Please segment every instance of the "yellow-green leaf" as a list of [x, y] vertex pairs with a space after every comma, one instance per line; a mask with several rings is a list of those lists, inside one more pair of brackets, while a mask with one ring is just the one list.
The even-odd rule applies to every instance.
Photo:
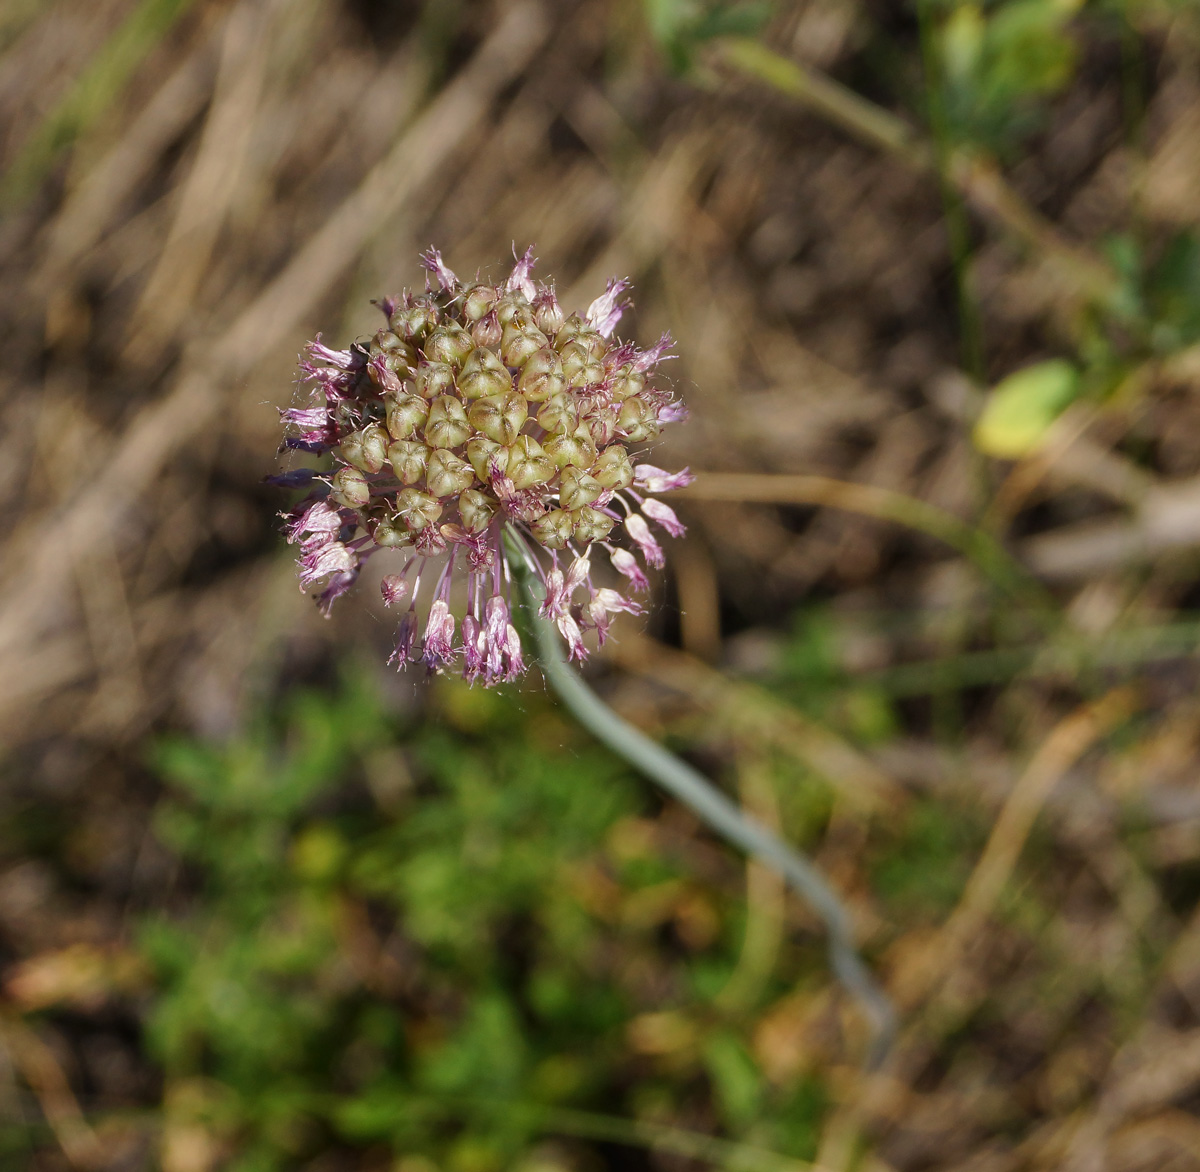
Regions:
[[1051, 425], [1078, 394], [1079, 374], [1068, 361], [1055, 359], [1024, 368], [1005, 378], [991, 392], [973, 432], [974, 443], [981, 452], [999, 458], [1016, 459], [1028, 455], [1039, 446]]

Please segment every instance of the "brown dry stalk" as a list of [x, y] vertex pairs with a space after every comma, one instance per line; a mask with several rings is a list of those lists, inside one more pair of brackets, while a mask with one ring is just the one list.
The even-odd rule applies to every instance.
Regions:
[[104, 1161], [104, 1150], [96, 1134], [86, 1121], [77, 1099], [59, 1062], [53, 1052], [24, 1021], [9, 1012], [0, 1012], [0, 1044], [7, 1050], [13, 1064], [37, 1099], [45, 1118], [66, 1158], [72, 1167], [85, 1170], [99, 1167]]
[[[901, 119], [811, 67], [800, 64], [749, 38], [731, 37], [718, 42], [717, 61], [800, 102], [867, 145], [885, 150], [920, 172], [932, 172], [938, 168], [937, 152], [922, 136]], [[958, 149], [945, 159], [945, 178], [982, 215], [1024, 242], [1033, 253], [1051, 262], [1064, 281], [1078, 294], [1103, 299], [1110, 295], [1117, 281], [1109, 266], [1086, 250], [1064, 239], [1052, 223], [1035, 210], [1007, 183], [991, 161]]]
[[549, 33], [543, 10], [535, 3], [512, 4], [473, 58], [448, 85], [274, 280], [268, 284], [219, 339], [205, 337], [190, 348], [172, 392], [140, 412], [108, 457], [104, 470], [55, 516], [27, 529], [22, 548], [11, 551], [6, 610], [0, 625], [0, 648], [11, 663], [27, 648], [33, 657], [47, 627], [61, 628], [69, 600], [69, 561], [64, 565], [63, 548], [81, 556], [106, 534], [115, 531], [139, 496], [150, 488], [179, 446], [211, 426], [225, 400], [224, 387], [247, 372], [261, 356], [281, 344], [359, 256], [377, 228], [406, 204], [489, 113], [498, 93], [528, 66]]
[[949, 512], [906, 494], [876, 486], [816, 475], [756, 473], [713, 473], [698, 474], [694, 483], [678, 492], [681, 497], [702, 500], [827, 506], [895, 522], [938, 539], [963, 554], [1005, 590], [1025, 594], [1034, 602], [1042, 602], [1040, 587], [992, 536]]
[[934, 939], [913, 956], [911, 963], [896, 973], [891, 984], [899, 1004], [912, 1006], [929, 995], [937, 983], [956, 966], [968, 943], [990, 915], [1010, 879], [1036, 819], [1056, 784], [1096, 742], [1128, 718], [1137, 705], [1133, 690], [1122, 685], [1095, 701], [1086, 703], [1061, 719], [1041, 744], [1005, 799], [984, 849], [955, 908]]

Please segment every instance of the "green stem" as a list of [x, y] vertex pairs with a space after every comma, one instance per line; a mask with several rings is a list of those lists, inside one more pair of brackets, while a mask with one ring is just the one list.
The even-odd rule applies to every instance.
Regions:
[[698, 772], [618, 716], [583, 681], [565, 660], [554, 624], [538, 616], [539, 603], [527, 555], [520, 537], [510, 530], [506, 534], [513, 566], [546, 681], [578, 722], [608, 748], [693, 811], [706, 824], [727, 841], [779, 872], [796, 892], [808, 903], [827, 927], [830, 966], [842, 984], [863, 1009], [873, 1033], [866, 1064], [869, 1070], [879, 1068], [889, 1051], [897, 1028], [893, 1005], [855, 949], [850, 915], [818, 869], [803, 855], [750, 817]]
[[917, 7], [921, 50], [926, 79], [928, 117], [933, 137], [935, 163], [943, 209], [943, 216], [954, 277], [960, 332], [960, 347], [964, 369], [979, 386], [986, 383], [981, 319], [970, 286], [971, 249], [969, 224], [964, 201], [950, 179], [949, 164], [954, 147], [942, 81], [942, 76], [928, 0], [919, 0]]

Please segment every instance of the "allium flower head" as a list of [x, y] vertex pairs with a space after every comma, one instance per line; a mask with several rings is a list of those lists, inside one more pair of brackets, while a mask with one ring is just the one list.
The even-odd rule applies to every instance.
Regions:
[[[585, 658], [584, 632], [591, 630], [603, 641], [615, 612], [641, 613], [639, 604], [617, 591], [592, 584], [592, 553], [602, 548], [633, 591], [647, 589], [648, 580], [632, 547], [651, 567], [663, 565], [663, 553], [649, 522], [675, 537], [684, 531], [673, 510], [647, 495], [686, 485], [692, 477], [635, 462], [631, 449], [657, 438], [663, 425], [687, 416], [683, 406], [653, 380], [654, 369], [669, 356], [669, 336], [646, 351], [612, 336], [626, 305], [627, 281], [613, 280], [584, 314], [563, 312], [552, 287], [534, 281], [531, 249], [502, 284], [463, 283], [432, 249], [421, 258], [429, 273], [425, 291], [381, 302], [388, 323], [370, 340], [340, 351], [312, 341], [301, 364], [303, 380], [313, 385], [310, 405], [280, 412], [290, 431], [285, 447], [333, 456], [333, 468], [311, 479], [312, 493], [285, 515], [289, 542], [298, 544], [301, 587], [324, 584], [317, 601], [324, 611], [354, 583], [367, 557], [395, 550], [404, 561], [381, 584], [386, 605], [406, 602], [392, 659], [401, 666], [419, 661], [435, 672], [460, 661], [464, 677], [490, 685], [519, 675], [525, 668], [520, 638], [511, 620], [510, 571], [503, 534], [507, 525], [545, 589], [541, 615], [556, 622], [573, 658]], [[457, 573], [466, 577], [466, 612], [459, 621], [451, 608], [451, 587]], [[303, 473], [286, 473], [275, 481], [290, 487], [309, 483]]]

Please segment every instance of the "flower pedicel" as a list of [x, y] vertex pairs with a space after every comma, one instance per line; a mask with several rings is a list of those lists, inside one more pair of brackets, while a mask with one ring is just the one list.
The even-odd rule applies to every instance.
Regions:
[[[300, 368], [314, 387], [313, 406], [280, 411], [284, 423], [295, 429], [284, 446], [316, 453], [332, 452], [337, 466], [327, 475], [298, 470], [271, 479], [284, 486], [312, 485], [313, 491], [285, 515], [289, 543], [298, 543], [301, 589], [324, 583], [317, 600], [324, 611], [354, 583], [366, 559], [380, 550], [400, 550], [405, 564], [381, 582], [388, 606], [406, 603], [392, 660], [442, 670], [461, 657], [463, 676], [489, 684], [513, 679], [524, 671], [521, 641], [510, 619], [510, 578], [503, 530], [519, 533], [527, 564], [544, 582], [542, 615], [554, 620], [575, 660], [587, 656], [582, 633], [594, 629], [602, 643], [615, 612], [641, 613], [641, 606], [625, 593], [593, 585], [590, 554], [599, 545], [635, 592], [649, 584], [637, 554], [615, 542], [621, 531], [647, 565], [662, 566], [663, 554], [650, 523], [677, 537], [685, 530], [671, 509], [650, 495], [684, 486], [692, 476], [633, 462], [628, 448], [657, 438], [663, 425], [686, 417], [686, 410], [669, 392], [652, 384], [653, 371], [668, 355], [669, 335], [646, 351], [611, 337], [625, 306], [626, 281], [613, 280], [583, 315], [564, 315], [552, 287], [531, 280], [532, 249], [503, 284], [463, 284], [432, 249], [421, 258], [430, 275], [425, 293], [380, 303], [389, 323], [370, 340], [339, 351], [311, 342]], [[460, 625], [449, 605], [455, 570], [466, 572], [467, 606]], [[433, 586], [422, 631], [417, 605], [423, 582]]]

